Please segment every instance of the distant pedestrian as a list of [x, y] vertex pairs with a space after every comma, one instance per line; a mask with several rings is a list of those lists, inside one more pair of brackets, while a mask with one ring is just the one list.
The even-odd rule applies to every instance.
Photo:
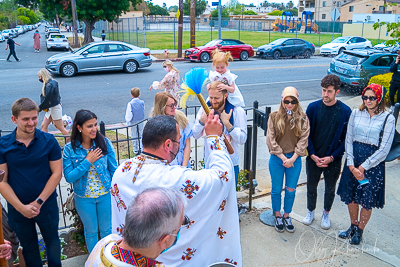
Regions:
[[[385, 91], [383, 86], [376, 84], [370, 84], [362, 91], [362, 100], [363, 102], [359, 108], [353, 110], [348, 123], [345, 145], [346, 157], [346, 161], [342, 173], [337, 192], [341, 199], [348, 207], [349, 216], [351, 221], [351, 225], [349, 229], [340, 233], [339, 237], [345, 239], [350, 238], [350, 244], [357, 245], [362, 241], [362, 234], [371, 216], [372, 208], [383, 208], [385, 201], [385, 160], [390, 150], [394, 135], [395, 127], [395, 120], [394, 116], [385, 111], [385, 103], [384, 99]], [[361, 210], [358, 208], [361, 204]]]
[[[310, 128], [307, 116], [303, 111], [299, 103], [298, 92], [294, 87], [286, 87], [282, 93], [282, 100], [280, 104], [279, 109], [271, 114], [268, 121], [267, 140], [267, 144], [270, 153], [269, 168], [272, 183], [271, 192], [272, 207], [275, 218], [275, 229], [279, 232], [283, 232], [285, 227], [288, 232], [294, 232], [295, 228], [292, 223], [290, 215], [294, 203], [296, 190], [302, 166], [301, 157], [305, 155], [305, 151], [308, 143], [308, 137]], [[284, 214], [282, 219], [281, 212], [281, 194], [284, 181], [285, 180]]]
[[310, 123], [310, 134], [308, 140], [308, 156], [306, 160], [307, 186], [307, 206], [308, 212], [306, 216], [303, 220], [303, 224], [310, 225], [314, 219], [317, 197], [317, 189], [322, 173], [324, 178], [325, 187], [324, 198], [324, 208], [322, 212], [321, 224], [321, 228], [328, 230], [331, 226], [329, 213], [332, 207], [334, 201], [335, 195], [336, 184], [340, 174], [342, 158], [345, 147], [345, 139], [347, 128], [347, 124], [352, 110], [345, 104], [336, 98], [340, 88], [341, 81], [339, 77], [335, 75], [327, 75], [321, 80], [322, 94], [322, 99], [309, 104], [306, 113]]
[[170, 60], [165, 60], [162, 64], [162, 65], [164, 69], [167, 73], [163, 79], [159, 82], [155, 80], [149, 89], [152, 90], [152, 89], [161, 90], [165, 90], [165, 92], [170, 93], [178, 102], [178, 106], [180, 102], [180, 97], [179, 92], [180, 88], [179, 83], [179, 71], [173, 66], [173, 62]]
[[[127, 105], [125, 116], [125, 121], [127, 126], [131, 126], [144, 119], [144, 114], [145, 106], [144, 101], [140, 99], [140, 88], [135, 87], [130, 90], [132, 99]], [[133, 140], [133, 151], [136, 155], [140, 154], [142, 146], [142, 142], [141, 142], [143, 127], [143, 123], [140, 123], [131, 128], [131, 134], [132, 138], [137, 138]]]
[[42, 90], [40, 97], [41, 102], [39, 106], [40, 111], [44, 111], [46, 112], [45, 116], [41, 125], [42, 131], [48, 132], [48, 126], [52, 121], [54, 125], [64, 135], [68, 135], [68, 131], [64, 127], [62, 120], [62, 115], [61, 98], [59, 90], [57, 81], [53, 79], [51, 75], [47, 69], [43, 68], [37, 73], [39, 81], [43, 83]]
[[[394, 111], [394, 107], [396, 103], [400, 103], [400, 76], [399, 68], [400, 56], [400, 50], [397, 51], [398, 54], [395, 60], [391, 66], [390, 67], [390, 72], [392, 72], [393, 73], [392, 78], [390, 83], [389, 94], [390, 103], [391, 107], [389, 111], [391, 113], [395, 112]], [[395, 97], [397, 91], [397, 98], [395, 103]]]
[[33, 47], [37, 53], [39, 52], [41, 47], [40, 44], [40, 39], [41, 37], [38, 30], [36, 30], [33, 36], [34, 41], [34, 45]]
[[12, 37], [12, 35], [10, 32], [9, 37], [7, 40], [7, 44], [5, 49], [6, 51], [9, 47], [10, 49], [9, 54], [6, 61], [11, 62], [10, 58], [12, 54], [16, 61], [20, 62], [22, 60], [18, 59], [18, 58], [15, 51], [15, 44], [19, 46], [20, 46], [20, 44], [14, 41]]
[[102, 30], [101, 37], [103, 42], [104, 40], [105, 42], [106, 35], [105, 30]]

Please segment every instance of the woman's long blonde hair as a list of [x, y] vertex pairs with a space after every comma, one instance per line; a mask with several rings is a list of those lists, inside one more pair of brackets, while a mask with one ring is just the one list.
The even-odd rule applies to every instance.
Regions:
[[43, 81], [42, 92], [43, 97], [47, 96], [45, 94], [45, 89], [46, 85], [49, 81], [50, 79], [51, 81], [52, 77], [50, 73], [47, 69], [43, 68], [44, 69], [39, 70], [37, 74], [37, 75], [41, 77]]
[[[165, 92], [158, 92], [155, 96], [153, 109], [152, 109], [150, 113], [150, 117], [156, 116], [159, 115], [166, 115], [165, 113], [165, 109], [168, 99], [171, 98], [173, 99], [175, 104], [178, 105], [178, 103], [176, 99], [169, 93]], [[175, 113], [174, 117], [178, 124], [181, 129], [185, 129], [186, 128], [188, 123], [188, 119], [182, 111], [176, 110]]]
[[179, 73], [178, 69], [177, 69], [173, 66], [173, 62], [170, 60], [165, 60], [162, 64], [163, 66], [167, 66], [171, 69], [169, 70], [173, 70], [177, 72], [178, 73]]
[[[297, 138], [300, 138], [302, 131], [302, 127], [304, 122], [306, 122], [306, 115], [303, 111], [301, 106], [299, 102], [298, 102], [293, 109], [290, 121], [289, 120], [291, 130], [294, 129], [294, 133]], [[284, 106], [283, 99], [282, 100], [278, 110], [273, 122], [276, 133], [276, 140], [279, 140], [284, 134], [286, 129], [286, 125], [285, 121], [288, 116], [287, 112]], [[289, 96], [293, 99], [297, 99], [295, 97]]]

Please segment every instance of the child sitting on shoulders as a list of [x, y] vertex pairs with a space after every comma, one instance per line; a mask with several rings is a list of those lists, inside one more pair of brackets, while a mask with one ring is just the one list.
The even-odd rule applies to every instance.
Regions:
[[[235, 81], [238, 76], [232, 73], [227, 69], [229, 65], [229, 60], [233, 60], [230, 52], [222, 52], [217, 49], [213, 51], [213, 67], [216, 71], [209, 71], [209, 78], [210, 82], [219, 81], [223, 83], [218, 85], [218, 89], [222, 90], [224, 89], [228, 91], [228, 100], [231, 105], [244, 107], [245, 105], [243, 97], [239, 89], [235, 83]], [[209, 83], [206, 88], [209, 89], [210, 85]]]

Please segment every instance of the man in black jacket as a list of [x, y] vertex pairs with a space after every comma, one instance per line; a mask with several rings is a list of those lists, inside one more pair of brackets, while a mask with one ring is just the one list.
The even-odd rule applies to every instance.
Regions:
[[398, 90], [399, 90], [400, 86], [400, 78], [399, 67], [398, 65], [400, 61], [400, 50], [397, 51], [398, 55], [394, 63], [390, 66], [390, 70], [393, 74], [392, 79], [390, 83], [389, 95], [391, 107], [389, 111], [391, 113], [393, 113], [394, 109], [395, 103], [400, 103], [400, 95], [398, 92], [396, 102], [394, 100], [395, 95]]
[[17, 58], [15, 51], [15, 44], [19, 46], [20, 46], [20, 44], [15, 42], [12, 38], [12, 34], [10, 32], [9, 37], [7, 40], [7, 44], [5, 49], [6, 51], [9, 47], [10, 49], [9, 54], [6, 61], [11, 62], [10, 58], [12, 54], [16, 61], [20, 62], [21, 60]]

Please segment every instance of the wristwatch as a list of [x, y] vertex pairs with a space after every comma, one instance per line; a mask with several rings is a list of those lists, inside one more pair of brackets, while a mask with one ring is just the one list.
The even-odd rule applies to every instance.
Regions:
[[40, 205], [41, 205], [45, 202], [40, 198], [38, 197], [36, 200], [36, 202]]

